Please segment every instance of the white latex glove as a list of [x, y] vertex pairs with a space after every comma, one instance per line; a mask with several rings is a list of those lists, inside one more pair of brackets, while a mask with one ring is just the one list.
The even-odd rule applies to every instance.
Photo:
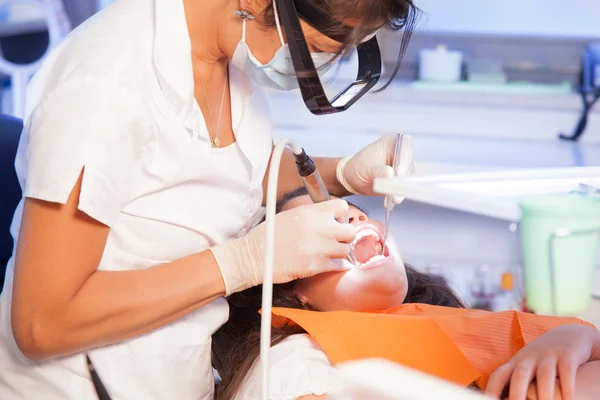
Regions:
[[[348, 264], [334, 261], [348, 257], [350, 248], [349, 244], [356, 238], [356, 229], [348, 223], [339, 223], [338, 221], [348, 221], [348, 202], [337, 199], [317, 204], [310, 204], [279, 213], [275, 217], [274, 283], [280, 284], [326, 272], [348, 269]], [[263, 222], [245, 236], [224, 243], [211, 248], [221, 270], [228, 295], [262, 283], [263, 279], [266, 233], [266, 222]]]
[[[405, 176], [412, 173], [413, 165], [413, 140], [411, 136], [405, 134], [400, 153], [400, 162], [396, 172], [392, 168], [397, 136], [397, 134], [384, 136], [364, 148], [355, 155], [351, 157], [344, 158], [338, 163], [336, 173], [338, 181], [350, 192], [354, 194], [365, 195], [379, 195], [373, 191], [373, 183], [376, 178], [396, 176]], [[398, 204], [403, 201], [403, 197], [395, 196], [393, 203]]]

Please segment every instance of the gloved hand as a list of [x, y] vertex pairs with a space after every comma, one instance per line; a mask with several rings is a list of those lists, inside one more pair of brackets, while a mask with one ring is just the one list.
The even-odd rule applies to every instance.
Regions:
[[[342, 159], [337, 166], [336, 173], [338, 181], [350, 192], [354, 194], [367, 195], [377, 195], [373, 190], [373, 183], [376, 178], [389, 177], [396, 175], [401, 176], [409, 175], [412, 171], [413, 167], [413, 140], [411, 136], [405, 134], [400, 153], [400, 160], [398, 170], [394, 172], [392, 167], [397, 137], [397, 135], [386, 135], [369, 145], [353, 156]], [[399, 204], [403, 199], [402, 197], [394, 196], [394, 203]]]
[[[348, 221], [348, 202], [339, 199], [307, 205], [279, 213], [275, 217], [274, 283], [279, 284], [325, 272], [347, 269], [349, 264], [332, 261], [349, 256], [350, 244], [356, 236], [356, 229], [348, 223], [340, 223], [336, 220]], [[262, 283], [263, 279], [265, 246], [266, 242], [266, 222], [263, 222], [245, 236], [215, 246], [210, 249], [213, 253], [221, 270], [228, 295]]]

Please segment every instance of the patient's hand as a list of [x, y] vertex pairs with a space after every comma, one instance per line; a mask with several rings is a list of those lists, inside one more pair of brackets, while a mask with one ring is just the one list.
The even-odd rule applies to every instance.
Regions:
[[[597, 400], [600, 396], [600, 382], [597, 380], [600, 375], [600, 361], [593, 361], [585, 364], [580, 367], [577, 372], [576, 389], [576, 400]], [[560, 382], [556, 379], [555, 386], [554, 398], [545, 398], [539, 395], [538, 394], [537, 385], [535, 381], [530, 385], [527, 394], [527, 400], [563, 400], [563, 399], [560, 387]]]
[[579, 367], [589, 361], [600, 358], [600, 332], [593, 328], [582, 325], [566, 325], [554, 329], [544, 334], [523, 348], [507, 363], [496, 370], [490, 378], [486, 392], [499, 397], [510, 381], [510, 400], [523, 400], [527, 398], [527, 392], [531, 382], [535, 379], [538, 398], [543, 399], [554, 399], [556, 377], [559, 377], [563, 400], [575, 400], [575, 378]]
[[560, 388], [560, 384], [557, 379], [554, 384], [554, 390], [553, 397], [543, 397], [538, 395], [537, 382], [532, 382], [529, 386], [527, 391], [526, 400], [563, 400], [562, 394]]

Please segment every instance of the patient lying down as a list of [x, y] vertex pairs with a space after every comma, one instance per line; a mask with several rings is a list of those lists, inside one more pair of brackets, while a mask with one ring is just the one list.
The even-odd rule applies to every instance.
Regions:
[[[357, 240], [353, 243], [354, 251], [362, 266], [348, 271], [328, 273], [284, 285], [276, 285], [273, 292], [274, 322], [270, 360], [270, 399], [325, 399], [334, 380], [336, 363], [364, 358], [383, 357], [461, 385], [478, 387], [503, 398], [509, 393], [511, 399], [600, 399], [600, 332], [579, 320], [571, 318], [554, 318], [512, 312], [494, 313], [464, 309], [462, 303], [444, 282], [406, 266], [400, 259], [375, 257], [382, 249], [381, 223], [371, 220], [358, 208], [351, 206], [350, 217], [358, 231]], [[259, 356], [261, 288], [257, 287], [230, 296], [230, 320], [213, 336], [213, 361], [222, 378], [216, 393], [216, 400], [253, 400], [260, 397], [260, 373], [257, 361]], [[278, 213], [310, 203], [309, 197], [300, 190], [291, 193], [279, 203]]]

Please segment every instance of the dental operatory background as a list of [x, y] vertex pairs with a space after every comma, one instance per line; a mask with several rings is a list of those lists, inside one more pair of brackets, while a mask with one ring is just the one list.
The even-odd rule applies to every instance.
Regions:
[[[600, 92], [600, 3], [596, 0], [509, 0], [492, 2], [477, 0], [421, 0], [416, 3], [423, 9], [418, 28], [398, 77], [385, 92], [369, 95], [347, 112], [329, 116], [314, 116], [302, 106], [302, 99], [294, 92], [272, 92], [270, 97], [277, 138], [288, 137], [298, 141], [312, 156], [340, 156], [353, 153], [385, 133], [411, 134], [415, 140], [415, 176], [529, 169], [564, 169], [582, 167], [600, 167], [600, 103], [593, 104]], [[522, 243], [518, 221], [496, 217], [480, 208], [458, 207], [421, 197], [419, 202], [409, 198], [395, 209], [390, 226], [391, 234], [405, 261], [420, 269], [442, 275], [475, 307], [494, 310], [521, 309], [524, 301]], [[22, 117], [26, 83], [45, 56], [49, 47], [57, 46], [68, 32], [112, 1], [106, 0], [0, 0], [0, 63], [1, 113]], [[350, 54], [328, 79], [328, 87], [333, 91], [356, 77], [355, 61]], [[381, 32], [380, 40], [386, 67], [394, 67], [397, 41], [392, 33]], [[385, 211], [382, 198], [355, 198], [355, 202], [369, 210], [372, 217], [383, 221]], [[594, 300], [582, 316], [600, 326], [600, 300]], [[600, 297], [600, 258], [596, 256], [596, 275], [593, 294]], [[0, 275], [2, 271], [4, 252], [0, 256]], [[8, 230], [1, 215], [1, 230]], [[8, 222], [14, 209], [0, 211], [9, 214]], [[434, 189], [428, 195], [437, 196]]]

